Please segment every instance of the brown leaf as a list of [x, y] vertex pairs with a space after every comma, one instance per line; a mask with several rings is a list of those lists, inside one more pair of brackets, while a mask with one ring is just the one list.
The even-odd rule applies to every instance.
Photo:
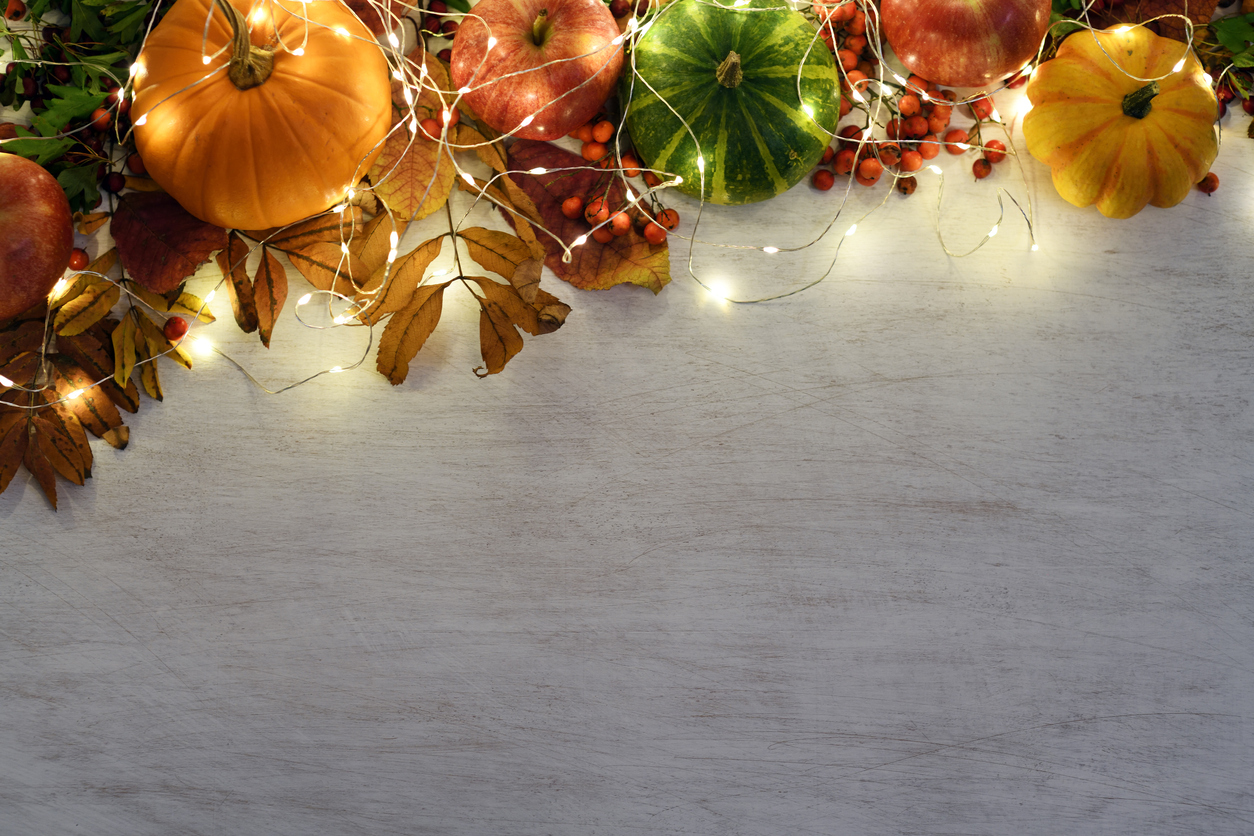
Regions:
[[242, 240], [236, 232], [229, 233], [228, 247], [218, 253], [217, 260], [225, 280], [227, 290], [237, 324], [244, 333], [250, 333], [258, 328], [258, 316], [255, 304], [253, 285], [247, 273], [247, 257], [250, 249], [247, 243]]
[[83, 235], [90, 235], [106, 224], [109, 220], [109, 213], [105, 212], [98, 212], [87, 214], [80, 212], [73, 213], [73, 221], [78, 232]]
[[22, 323], [17, 327], [0, 333], [0, 373], [4, 373], [6, 377], [21, 382], [25, 380], [23, 376], [13, 374], [7, 370], [8, 365], [23, 355], [40, 351], [43, 345], [44, 335], [44, 325], [42, 321], [31, 320]]
[[406, 379], [410, 362], [416, 355], [437, 325], [441, 316], [443, 294], [450, 282], [420, 287], [414, 294], [410, 302], [389, 320], [380, 339], [377, 366], [378, 371], [385, 375], [393, 385], [398, 385]]
[[94, 385], [96, 381], [63, 356], [57, 355], [51, 359], [56, 396], [46, 389], [45, 396], [53, 400], [57, 398], [67, 398], [72, 391], [80, 390], [81, 394], [74, 399], [65, 401], [62, 406], [71, 413], [83, 427], [98, 437], [102, 437], [105, 432], [122, 424], [122, 419], [115, 404], [109, 399], [103, 388]]
[[25, 449], [23, 453], [23, 463], [26, 467], [35, 477], [45, 495], [56, 511], [57, 505], [57, 497], [54, 472], [46, 456], [42, 451], [35, 435], [27, 434]]
[[117, 384], [124, 386], [130, 379], [136, 360], [136, 335], [137, 327], [133, 316], [128, 315], [123, 318], [121, 324], [112, 332], [112, 339], [115, 362], [114, 379]]
[[[1119, 23], [1147, 23], [1157, 17], [1165, 15], [1187, 16], [1197, 28], [1209, 22], [1218, 6], [1218, 0], [1130, 0], [1120, 6], [1096, 16], [1095, 22], [1103, 26]], [[1148, 25], [1164, 37], [1187, 42], [1185, 24], [1181, 17], [1165, 17]]]
[[199, 220], [188, 213], [166, 193], [132, 193], [121, 196], [111, 224], [111, 233], [115, 240], [123, 266], [132, 277], [154, 292], [165, 293], [177, 287], [214, 253], [227, 245], [227, 231]]
[[35, 431], [28, 438], [28, 452], [32, 444], [38, 445], [39, 451], [56, 472], [80, 487], [91, 475], [92, 453], [85, 433], [75, 418], [55, 407], [38, 411], [32, 416], [30, 425]]
[[154, 357], [166, 356], [188, 369], [192, 368], [193, 364], [192, 359], [182, 347], [173, 343], [165, 337], [163, 329], [138, 310], [134, 310], [133, 314], [143, 339], [147, 343], [149, 356]]
[[57, 312], [54, 322], [54, 328], [60, 336], [73, 336], [81, 333], [105, 317], [120, 299], [120, 288], [111, 281], [106, 280], [88, 284], [78, 296], [62, 305]]
[[538, 311], [526, 302], [512, 285], [507, 285], [495, 282], [483, 277], [468, 277], [468, 281], [474, 281], [484, 293], [484, 298], [501, 309], [514, 324], [533, 336], [539, 335]]
[[123, 450], [129, 445], [129, 428], [123, 425], [115, 428], [107, 432], [103, 435], [104, 440], [116, 449]]
[[349, 246], [351, 252], [357, 255], [367, 270], [372, 274], [386, 265], [387, 257], [391, 250], [391, 236], [394, 231], [398, 240], [405, 234], [407, 223], [386, 212], [379, 212], [366, 226], [363, 232], [354, 238]]
[[332, 291], [351, 298], [357, 290], [354, 280], [364, 281], [371, 275], [359, 258], [350, 253], [345, 256], [339, 244], [315, 243], [287, 253], [290, 262], [317, 290]]
[[551, 333], [561, 328], [571, 310], [570, 306], [563, 303], [555, 297], [542, 289], [537, 292], [534, 304], [538, 309], [540, 332], [544, 334]]
[[360, 231], [362, 215], [360, 208], [351, 207], [342, 213], [328, 213], [286, 227], [267, 230], [248, 232], [248, 236], [270, 247], [286, 252], [300, 249], [311, 244], [322, 243], [333, 243], [338, 246], [340, 242], [348, 240]]
[[466, 244], [470, 257], [484, 268], [507, 279], [511, 279], [519, 265], [531, 258], [530, 250], [524, 241], [517, 237], [506, 233], [481, 227], [470, 227], [459, 231], [459, 235]]
[[92, 262], [78, 274], [73, 283], [61, 292], [51, 305], [54, 309], [65, 304], [79, 296], [88, 285], [100, 282], [118, 262], [116, 246], [107, 251]]
[[[510, 175], [534, 201], [547, 228], [573, 249], [570, 264], [562, 263], [563, 247], [550, 236], [541, 234], [540, 239], [547, 251], [545, 262], [559, 277], [582, 289], [605, 289], [623, 283], [637, 284], [658, 293], [670, 280], [668, 247], [650, 245], [634, 227], [625, 235], [614, 238], [609, 244], [600, 244], [590, 237], [580, 246], [572, 247], [579, 237], [588, 235], [590, 228], [583, 219], [568, 220], [560, 211], [561, 202], [570, 196], [600, 194], [605, 188], [605, 172], [585, 167], [577, 171], [557, 171], [561, 169], [585, 166], [583, 159], [548, 143], [521, 139], [510, 147], [510, 167], [517, 172], [525, 172], [537, 167], [548, 168], [549, 173], [538, 175], [515, 173]], [[621, 180], [611, 179], [608, 190], [610, 204], [617, 207], [623, 204], [625, 193]]]
[[541, 261], [533, 258], [529, 258], [518, 264], [512, 275], [506, 277], [519, 293], [522, 298], [530, 304], [535, 304], [543, 267]]
[[421, 219], [440, 209], [447, 200], [455, 178], [455, 168], [451, 158], [439, 142], [419, 136], [410, 138], [406, 129], [397, 125], [385, 140], [383, 149], [370, 171], [370, 178], [376, 195], [396, 214], [411, 221]]
[[253, 281], [260, 337], [263, 344], [268, 348], [275, 323], [284, 305], [288, 291], [288, 281], [285, 269], [268, 247], [263, 247], [263, 257]]
[[78, 336], [58, 339], [58, 351], [72, 360], [92, 379], [105, 381], [99, 385], [112, 401], [120, 408], [133, 413], [139, 408], [138, 388], [129, 380], [125, 386], [118, 386], [112, 378], [116, 364], [114, 358], [110, 356], [105, 346], [112, 343], [112, 329], [118, 326], [115, 321], [107, 319]]
[[491, 141], [482, 133], [466, 123], [459, 123], [450, 134], [449, 142], [455, 146], [453, 150], [472, 150], [484, 164], [498, 173], [504, 173], [508, 167], [508, 161], [506, 153], [502, 145], [498, 142]]
[[397, 312], [407, 306], [424, 279], [426, 270], [438, 256], [441, 250], [444, 236], [440, 235], [425, 242], [409, 253], [396, 261], [385, 279], [383, 267], [378, 270], [357, 298], [360, 319], [367, 324], [375, 324], [388, 314]]
[[19, 468], [27, 445], [28, 422], [29, 414], [24, 410], [0, 403], [0, 493], [3, 493]]
[[139, 357], [137, 365], [140, 370], [140, 377], [144, 390], [149, 396], [158, 401], [163, 401], [163, 391], [160, 383], [159, 372], [155, 354], [146, 339], [137, 340], [136, 346]]
[[164, 192], [164, 189], [151, 178], [129, 175], [125, 175], [125, 188], [138, 192]]
[[475, 369], [474, 373], [481, 378], [501, 372], [508, 362], [522, 350], [524, 344], [510, 315], [494, 302], [485, 299], [480, 301], [481, 308], [480, 325], [481, 353], [486, 366]]
[[203, 299], [190, 293], [184, 292], [178, 295], [176, 299], [169, 303], [169, 312], [195, 317], [199, 322], [210, 323], [217, 321]]

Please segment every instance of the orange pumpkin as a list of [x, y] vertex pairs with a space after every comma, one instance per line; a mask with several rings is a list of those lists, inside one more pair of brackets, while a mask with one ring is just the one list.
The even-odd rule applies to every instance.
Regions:
[[370, 31], [338, 0], [264, 0], [250, 6], [249, 0], [179, 0], [146, 40], [135, 69], [133, 107], [136, 147], [152, 178], [197, 218], [227, 228], [260, 229], [289, 224], [329, 208], [366, 173], [380, 151], [391, 121], [391, 97], [387, 63]]
[[[1038, 66], [1026, 89], [1033, 107], [1024, 119], [1023, 130], [1029, 153], [1051, 167], [1054, 185], [1061, 196], [1078, 207], [1094, 204], [1105, 217], [1131, 218], [1148, 204], [1166, 208], [1180, 202], [1208, 171], [1217, 154], [1217, 99], [1194, 52], [1181, 42], [1157, 36], [1141, 25], [1096, 32], [1080, 31], [1065, 39], [1054, 58]], [[1183, 60], [1182, 69], [1173, 72], [1174, 67]]]

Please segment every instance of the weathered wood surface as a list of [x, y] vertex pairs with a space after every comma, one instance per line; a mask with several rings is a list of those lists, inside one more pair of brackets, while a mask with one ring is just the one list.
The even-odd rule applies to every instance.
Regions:
[[[398, 390], [369, 370], [329, 377], [276, 398], [261, 394], [220, 358], [166, 372], [167, 400], [135, 416], [130, 450], [96, 447], [96, 477], [53, 512], [22, 474], [0, 502], [0, 834], [188, 834], [1210, 834], [1254, 834], [1254, 582], [1253, 294], [1248, 242], [1254, 221], [1249, 145], [1227, 140], [1217, 170], [1226, 188], [1119, 224], [1060, 204], [1039, 166], [1028, 165], [1042, 251], [1030, 254], [1023, 222], [1009, 215], [990, 245], [968, 259], [946, 259], [935, 238], [936, 180], [864, 220], [825, 285], [788, 300], [747, 308], [715, 302], [686, 277], [677, 248], [675, 282], [657, 298], [635, 288], [592, 294], [554, 287], [575, 309], [565, 330], [530, 343], [502, 375], [477, 381], [475, 314], [462, 298]], [[365, 334], [306, 332], [286, 315], [268, 353], [225, 320], [203, 331], [265, 379], [282, 383], [355, 358]], [[761, 242], [813, 232], [832, 195], [781, 200], [702, 227], [710, 237]], [[697, 252], [698, 270], [750, 295], [789, 287], [823, 258]], [[955, 251], [969, 248], [996, 218], [995, 182], [972, 184], [960, 159], [951, 161], [942, 227]], [[1023, 197], [1010, 167], [995, 176]]]

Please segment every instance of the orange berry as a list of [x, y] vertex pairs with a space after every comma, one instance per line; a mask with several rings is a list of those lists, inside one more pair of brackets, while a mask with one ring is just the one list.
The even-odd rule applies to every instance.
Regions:
[[902, 152], [901, 158], [899, 164], [899, 170], [907, 172], [912, 172], [920, 170], [923, 165], [923, 156], [919, 151], [913, 150], [907, 150]]
[[591, 225], [595, 226], [608, 220], [610, 211], [608, 201], [604, 195], [595, 197], [589, 201], [585, 207], [583, 212], [585, 220]]
[[602, 226], [593, 230], [591, 237], [600, 244], [609, 244], [614, 238], [614, 233], [608, 227]]
[[833, 187], [835, 180], [834, 174], [830, 170], [821, 168], [815, 170], [811, 178], [812, 185], [817, 189], [821, 191], [825, 191], [829, 190]]
[[620, 236], [626, 234], [632, 228], [632, 222], [630, 216], [625, 212], [620, 211], [610, 217], [609, 228], [614, 236]]
[[995, 139], [987, 142], [984, 151], [984, 156], [989, 162], [994, 164], [1002, 162], [1006, 157], [1006, 146], [1004, 142]]
[[855, 178], [859, 184], [867, 186], [874, 185], [880, 178], [883, 172], [883, 166], [879, 161], [873, 158], [868, 158], [859, 163]]
[[944, 143], [947, 151], [954, 155], [962, 155], [969, 147], [968, 143], [970, 138], [967, 131], [955, 128], [945, 133], [944, 138]]
[[922, 138], [919, 143], [917, 149], [921, 156], [926, 160], [934, 159], [940, 153], [940, 143], [936, 135], [929, 133]]
[[976, 179], [984, 179], [992, 173], [992, 164], [985, 158], [981, 157], [973, 162], [973, 173]]
[[582, 145], [581, 152], [583, 159], [590, 162], [599, 160], [607, 155], [607, 148], [605, 144], [598, 142], [587, 142]]
[[584, 143], [592, 142], [594, 141], [593, 130], [593, 125], [589, 123], [579, 127], [574, 134], [575, 138]]
[[674, 230], [678, 225], [680, 218], [678, 213], [675, 209], [669, 208], [659, 211], [656, 217], [656, 222], [667, 230]]
[[584, 210], [584, 202], [581, 196], [571, 196], [563, 201], [561, 205], [561, 211], [564, 217], [568, 219], [575, 220], [583, 216]]
[[633, 154], [627, 153], [622, 156], [621, 161], [621, 166], [626, 177], [633, 178], [640, 175], [640, 162]]
[[898, 107], [901, 117], [908, 118], [919, 113], [921, 106], [920, 100], [914, 94], [907, 94], [902, 96], [898, 102]]
[[643, 234], [647, 242], [653, 245], [659, 245], [665, 242], [668, 234], [666, 229], [654, 222], [649, 222], [645, 227]]
[[612, 122], [606, 120], [597, 123], [592, 129], [593, 140], [600, 143], [608, 143], [614, 134], [614, 126]]

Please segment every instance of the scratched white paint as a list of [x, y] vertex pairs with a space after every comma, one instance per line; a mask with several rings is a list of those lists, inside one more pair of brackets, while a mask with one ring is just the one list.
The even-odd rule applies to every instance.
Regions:
[[[706, 297], [676, 264], [676, 281], [658, 298], [628, 288], [595, 295], [551, 286], [576, 309], [564, 331], [529, 343], [502, 376], [475, 380], [476, 321], [463, 298], [397, 390], [368, 370], [326, 378], [277, 399], [260, 394], [220, 359], [166, 371], [167, 403], [144, 405], [124, 453], [97, 444], [95, 477], [84, 490], [64, 486], [58, 515], [21, 474], [0, 502], [0, 835], [33, 834], [1103, 834], [1253, 834], [1254, 508], [1254, 300], [1246, 242], [1254, 225], [1250, 156], [1238, 137], [1223, 146], [1220, 193], [1118, 223], [1062, 205], [1035, 163], [1028, 166], [1042, 252], [1031, 254], [1022, 221], [1008, 215], [989, 247], [965, 260], [946, 260], [934, 238], [936, 180], [860, 222], [829, 283], [782, 303], [736, 309]], [[225, 321], [204, 330], [268, 381], [286, 383], [318, 368], [351, 362], [363, 332], [319, 336], [287, 317], [267, 353]], [[708, 236], [767, 244], [809, 236], [834, 197], [802, 194], [708, 224]], [[967, 250], [996, 219], [995, 186], [1022, 190], [1008, 166], [981, 185], [969, 182], [966, 159], [950, 162], [943, 228], [953, 250]], [[822, 258], [709, 255], [697, 261], [744, 293], [783, 290]], [[860, 191], [840, 228], [880, 197]]]

